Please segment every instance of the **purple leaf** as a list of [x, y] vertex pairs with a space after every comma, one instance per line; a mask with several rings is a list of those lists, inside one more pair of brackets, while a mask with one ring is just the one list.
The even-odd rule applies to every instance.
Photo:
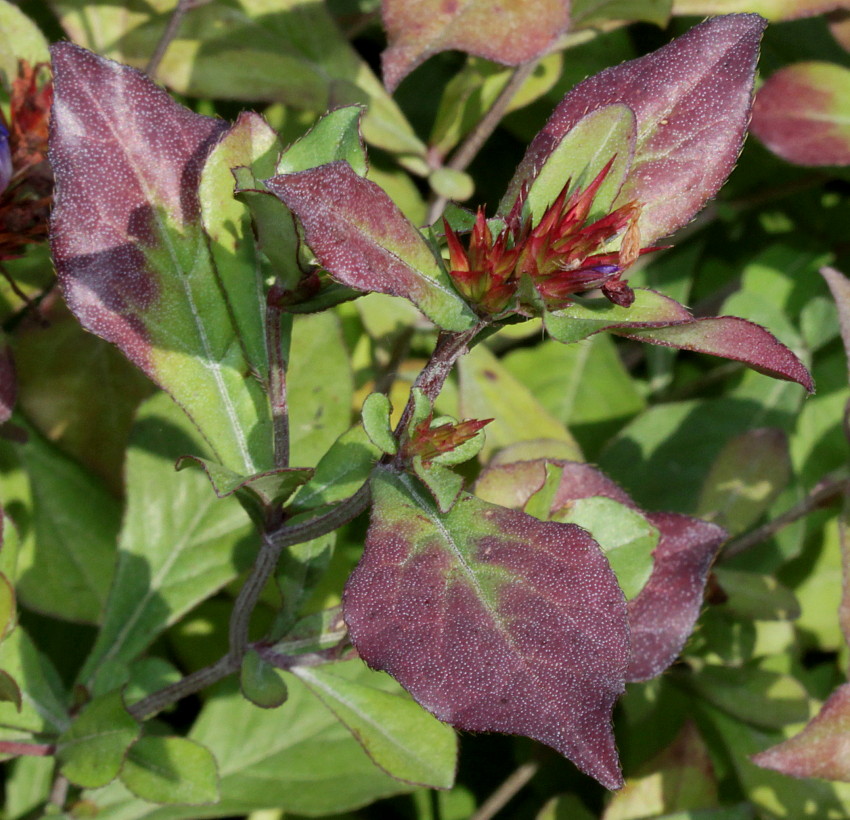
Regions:
[[644, 589], [628, 603], [628, 610], [632, 652], [627, 678], [631, 682], [651, 679], [665, 670], [679, 654], [692, 630], [700, 611], [708, 572], [719, 548], [726, 538], [726, 532], [718, 526], [683, 515], [671, 513], [649, 513], [648, 520], [660, 530], [661, 538], [654, 554], [654, 569]]
[[439, 263], [421, 235], [380, 187], [356, 174], [346, 161], [336, 161], [306, 171], [277, 176], [265, 181], [266, 186], [296, 214], [303, 225], [307, 242], [321, 264], [335, 279], [357, 290], [385, 293], [406, 298], [414, 303], [433, 321], [444, 329], [459, 331], [472, 327], [477, 319], [454, 289]]
[[[627, 681], [647, 680], [660, 674], [676, 659], [693, 628], [700, 611], [708, 570], [720, 546], [726, 538], [726, 532], [716, 525], [683, 515], [668, 513], [645, 513], [649, 522], [660, 531], [660, 541], [653, 554], [653, 571], [645, 587], [627, 604], [631, 639], [631, 655]], [[555, 459], [542, 459], [485, 468], [478, 481], [475, 491], [490, 500], [521, 508], [543, 485], [546, 477], [546, 463], [552, 463], [562, 468], [561, 479], [551, 501], [552, 514], [569, 505], [571, 501], [597, 496], [607, 497], [641, 512], [630, 497], [614, 482], [592, 465]]]
[[754, 103], [751, 130], [771, 151], [789, 162], [807, 166], [850, 165], [850, 70], [840, 65], [813, 61], [790, 65], [774, 73], [760, 89]]
[[543, 54], [566, 28], [570, 18], [569, 0], [525, 0], [515, 3], [504, 3], [497, 0], [476, 0], [472, 3], [440, 0], [419, 0], [415, 4], [404, 0], [382, 0], [382, 14], [390, 45], [382, 55], [383, 73], [386, 87], [392, 92], [407, 74], [432, 55], [450, 49], [457, 49], [507, 65], [519, 65]]
[[140, 71], [107, 60], [67, 42], [54, 45], [55, 100], [51, 120], [50, 160], [57, 179], [51, 241], [59, 279], [68, 305], [86, 329], [117, 345], [125, 355], [183, 407], [207, 439], [217, 461], [241, 473], [252, 474], [268, 468], [271, 450], [271, 417], [263, 387], [251, 373], [240, 345], [226, 297], [218, 286], [206, 236], [201, 227], [197, 190], [201, 172], [210, 149], [228, 128], [224, 121], [198, 115], [176, 103]]
[[793, 352], [761, 326], [738, 317], [724, 316], [697, 319], [692, 322], [668, 327], [615, 331], [620, 335], [633, 339], [659, 345], [715, 355], [742, 362], [758, 371], [774, 377], [799, 383], [810, 393], [814, 392], [814, 384], [810, 373]]
[[449, 513], [441, 515], [425, 489], [411, 476], [379, 469], [372, 478], [373, 512], [363, 557], [346, 585], [343, 610], [355, 647], [369, 666], [389, 672], [427, 709], [445, 722], [468, 731], [495, 731], [528, 736], [550, 745], [609, 788], [617, 788], [623, 783], [610, 725], [613, 703], [623, 691], [623, 676], [628, 660], [628, 633], [624, 597], [597, 543], [583, 530], [573, 525], [545, 522], [464, 494]]
[[775, 770], [790, 776], [805, 778], [816, 777], [831, 780], [850, 781], [850, 757], [847, 752], [847, 739], [850, 732], [850, 684], [843, 684], [831, 694], [818, 713], [799, 734], [752, 757], [752, 761], [762, 767]]
[[742, 145], [750, 115], [753, 76], [761, 37], [766, 22], [756, 14], [737, 14], [712, 18], [650, 55], [607, 69], [576, 86], [557, 107], [547, 124], [532, 142], [509, 188], [510, 199], [516, 198], [524, 181], [528, 183], [566, 134], [588, 113], [609, 104], [624, 103], [635, 112], [637, 125], [637, 143], [632, 169], [614, 206], [636, 200], [644, 205], [640, 223], [642, 243], [646, 245], [686, 224], [719, 189], [734, 166]]

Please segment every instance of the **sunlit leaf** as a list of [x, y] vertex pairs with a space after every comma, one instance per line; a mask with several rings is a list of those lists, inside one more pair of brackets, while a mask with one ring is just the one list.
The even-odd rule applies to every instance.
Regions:
[[840, 65], [823, 62], [804, 62], [788, 66], [774, 73], [758, 91], [753, 109], [752, 132], [772, 151], [784, 159], [795, 164], [810, 166], [850, 164], [850, 70]]
[[311, 170], [274, 177], [265, 183], [299, 218], [304, 227], [307, 242], [324, 268], [339, 281], [358, 290], [385, 293], [409, 299], [440, 327], [456, 331], [471, 328], [475, 323], [475, 316], [454, 289], [428, 245], [381, 188], [356, 174], [346, 161], [337, 161]]
[[261, 384], [249, 372], [225, 295], [216, 285], [211, 254], [201, 227], [197, 187], [204, 159], [228, 126], [222, 121], [198, 115], [178, 105], [139, 71], [110, 62], [66, 42], [53, 48], [56, 99], [52, 117], [51, 162], [57, 180], [52, 226], [53, 253], [66, 301], [85, 327], [117, 345], [130, 359], [183, 406], [207, 439], [218, 461], [246, 475], [271, 465], [271, 415]]
[[539, 520], [463, 495], [448, 514], [441, 514], [422, 487], [412, 477], [378, 469], [372, 479], [374, 508], [364, 556], [348, 583], [344, 598], [345, 617], [355, 646], [370, 666], [388, 671], [435, 716], [464, 730], [505, 732], [530, 736], [552, 746], [608, 787], [615, 788], [622, 782], [610, 728], [611, 709], [622, 688], [622, 676], [629, 654], [623, 595], [597, 544], [580, 527]]
[[850, 781], [850, 760], [847, 753], [847, 739], [850, 732], [850, 684], [844, 684], [832, 693], [816, 717], [811, 720], [801, 733], [752, 757], [753, 762], [760, 766], [778, 771], [786, 775], [809, 778], [814, 777], [831, 780]]
[[410, 71], [434, 54], [449, 49], [457, 49], [508, 65], [519, 65], [542, 55], [566, 28], [569, 21], [569, 3], [564, 0], [527, 0], [523, 3], [505, 4], [490, 0], [467, 0], [461, 3], [446, 4], [437, 0], [426, 0], [413, 5], [402, 0], [383, 0], [382, 7], [384, 25], [388, 34], [389, 46], [382, 55], [384, 82], [391, 92]]
[[644, 246], [686, 224], [717, 192], [731, 170], [739, 154], [749, 118], [755, 64], [765, 20], [752, 13], [711, 18], [652, 54], [608, 69], [578, 84], [561, 102], [546, 125], [531, 144], [509, 188], [508, 197], [514, 199], [523, 183], [532, 180], [537, 170], [562, 139], [589, 112], [618, 102], [629, 106], [637, 118], [637, 144], [629, 176], [615, 204], [635, 200], [643, 205], [640, 227]]
[[814, 383], [809, 372], [796, 355], [764, 328], [741, 318], [729, 316], [695, 319], [690, 323], [659, 328], [619, 330], [620, 334], [634, 339], [664, 346], [710, 354], [740, 361], [758, 371], [777, 378], [795, 382], [802, 385], [810, 393], [814, 391]]

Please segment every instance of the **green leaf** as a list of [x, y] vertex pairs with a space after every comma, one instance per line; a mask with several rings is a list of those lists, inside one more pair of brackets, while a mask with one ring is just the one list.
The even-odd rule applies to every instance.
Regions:
[[196, 466], [204, 471], [217, 497], [225, 498], [234, 494], [238, 496], [250, 495], [267, 507], [275, 506], [283, 503], [301, 486], [311, 479], [314, 470], [307, 468], [282, 468], [251, 476], [241, 476], [210, 460], [192, 456], [182, 456], [174, 467], [179, 471], [187, 467]]
[[[634, 113], [627, 105], [615, 104], [598, 109], [580, 120], [563, 138], [548, 156], [531, 184], [523, 208], [524, 215], [530, 216], [533, 224], [537, 223], [565, 186], [569, 185], [571, 191], [587, 188], [610, 160], [614, 161], [594, 199], [587, 220], [594, 221], [608, 214], [628, 174], [635, 148], [636, 130]], [[513, 202], [503, 201], [500, 211], [508, 213]]]
[[[201, 224], [209, 240], [213, 271], [231, 314], [237, 340], [248, 364], [264, 385], [269, 383], [269, 361], [265, 328], [266, 300], [262, 269], [252, 236], [251, 215], [245, 205], [234, 197], [235, 180], [231, 168], [247, 167], [256, 179], [265, 178], [274, 168], [276, 160], [283, 146], [274, 131], [261, 116], [252, 112], [244, 112], [209, 153], [201, 173], [198, 190]], [[269, 464], [257, 464], [263, 468]]]
[[291, 464], [311, 467], [326, 453], [340, 435], [350, 428], [352, 420], [353, 379], [347, 350], [342, 339], [339, 321], [334, 314], [328, 312], [315, 315], [296, 317], [294, 321], [287, 374], [287, 387], [289, 408]]
[[285, 702], [289, 694], [281, 672], [262, 658], [255, 650], [251, 649], [244, 656], [240, 672], [240, 688], [243, 694], [249, 701], [262, 708], [277, 708]]
[[[563, 441], [572, 447], [570, 458], [580, 460], [581, 454], [577, 444], [565, 426], [545, 410], [530, 391], [514, 378], [484, 345], [477, 345], [458, 362], [460, 381], [460, 415], [466, 418], [495, 418], [486, 431], [486, 442], [481, 453], [485, 459], [495, 451], [516, 442], [544, 438]], [[528, 424], [533, 417], [535, 424]]]
[[429, 184], [432, 190], [439, 196], [459, 202], [463, 202], [471, 197], [475, 190], [475, 182], [469, 174], [446, 167], [440, 167], [429, 176]]
[[120, 691], [115, 691], [92, 700], [75, 719], [69, 728], [58, 738], [56, 755], [61, 773], [76, 785], [91, 788], [102, 786], [112, 781], [120, 772], [128, 748], [139, 736], [141, 730], [139, 724], [127, 711]]
[[0, 726], [19, 731], [42, 734], [57, 734], [65, 730], [70, 722], [67, 712], [66, 701], [67, 697], [60, 678], [48, 658], [40, 653], [22, 626], [18, 626], [0, 645], [0, 668], [15, 681], [23, 694], [20, 711], [14, 702], [0, 702]]
[[578, 341], [600, 331], [624, 327], [649, 327], [692, 322], [693, 318], [686, 308], [671, 299], [653, 291], [635, 288], [635, 302], [628, 308], [616, 305], [603, 297], [575, 299], [571, 305], [561, 310], [544, 314], [544, 323], [547, 331], [556, 341], [567, 344]]
[[576, 0], [571, 7], [571, 12], [573, 19], [573, 26], [582, 28], [612, 20], [620, 20], [639, 21], [652, 23], [663, 28], [667, 25], [671, 14], [672, 0]]
[[0, 69], [5, 75], [6, 84], [10, 84], [18, 75], [18, 59], [24, 59], [32, 65], [42, 62], [49, 62], [50, 58], [47, 41], [39, 28], [16, 4], [0, 0]]
[[418, 478], [423, 482], [433, 497], [439, 510], [444, 513], [449, 512], [459, 497], [464, 483], [463, 477], [457, 473], [437, 463], [423, 464], [421, 459], [418, 455], [413, 462], [413, 469]]
[[[202, 432], [218, 462], [246, 476], [272, 467], [271, 412], [263, 386], [253, 375], [233, 319], [245, 320], [244, 311], [230, 303], [230, 293], [218, 286], [214, 256], [204, 231], [196, 192], [205, 156], [228, 128], [222, 121], [198, 115], [177, 104], [145, 75], [63, 42], [52, 47], [56, 101], [52, 119], [51, 162], [57, 184], [53, 215], [53, 254], [66, 302], [85, 327], [118, 346], [128, 358], [175, 398]], [[109, 221], [99, 218], [104, 208], [110, 212]], [[103, 187], [102, 178], [111, 178], [115, 184]], [[127, 107], [128, 95], [137, 102]]]
[[398, 447], [390, 421], [390, 416], [392, 409], [389, 398], [384, 393], [372, 393], [364, 400], [361, 413], [363, 422], [363, 427], [372, 443], [384, 453], [392, 455], [396, 454]]
[[357, 425], [341, 435], [320, 460], [316, 468], [313, 478], [299, 490], [292, 502], [292, 508], [296, 510], [305, 510], [340, 501], [352, 495], [367, 481], [375, 462], [380, 455], [380, 451], [371, 441], [361, 425]]
[[782, 430], [773, 427], [748, 431], [730, 440], [717, 456], [705, 480], [695, 514], [699, 517], [717, 523], [734, 536], [750, 528], [768, 508], [790, 479], [791, 469], [787, 437]]
[[0, 670], [0, 701], [12, 703], [19, 713], [22, 708], [22, 694], [19, 686], [12, 676], [4, 671]]
[[442, 789], [452, 788], [457, 764], [458, 743], [453, 730], [433, 717], [408, 697], [369, 686], [334, 674], [333, 667], [295, 666], [292, 671], [336, 716], [362, 745], [374, 763], [387, 773], [402, 781]]
[[720, 585], [727, 598], [718, 608], [719, 613], [728, 613], [733, 617], [748, 620], [793, 620], [800, 615], [800, 606], [794, 593], [770, 575], [765, 575], [734, 569], [724, 566], [718, 566], [713, 570]]
[[[246, 551], [257, 541], [247, 516], [235, 499], [219, 499], [211, 492], [206, 477], [194, 471], [175, 472], [174, 460], [185, 452], [203, 452], [203, 446], [191, 424], [170, 399], [161, 393], [142, 405], [127, 455], [127, 508], [120, 537], [118, 562], [100, 634], [81, 674], [80, 680], [87, 684], [102, 664], [131, 661], [168, 626], [235, 577], [247, 561]], [[151, 510], [156, 510], [155, 523], [151, 517]]]
[[25, 539], [19, 555], [17, 591], [21, 602], [42, 612], [67, 620], [97, 623], [101, 619], [114, 569], [116, 543], [120, 520], [120, 504], [98, 480], [30, 428], [27, 442], [15, 448], [29, 476], [32, 495], [32, 537]]
[[317, 121], [307, 133], [283, 151], [273, 171], [265, 175], [294, 173], [312, 168], [338, 160], [346, 160], [354, 171], [361, 176], [365, 176], [367, 171], [367, 161], [365, 149], [360, 136], [360, 124], [365, 108], [359, 104], [339, 108], [326, 114]]
[[552, 520], [576, 524], [589, 531], [605, 553], [627, 600], [634, 598], [644, 587], [652, 572], [653, 566], [653, 552], [658, 543], [659, 535], [657, 528], [651, 525], [644, 516], [635, 510], [610, 498], [594, 497], [576, 499], [563, 509], [552, 516]]
[[4, 574], [0, 572], [0, 642], [14, 628], [17, 621], [17, 617], [14, 586]]
[[157, 803], [200, 805], [218, 802], [219, 794], [218, 780], [215, 757], [203, 746], [183, 737], [150, 736], [139, 739], [129, 750], [126, 761], [120, 775], [122, 783], [136, 795], [144, 800]]

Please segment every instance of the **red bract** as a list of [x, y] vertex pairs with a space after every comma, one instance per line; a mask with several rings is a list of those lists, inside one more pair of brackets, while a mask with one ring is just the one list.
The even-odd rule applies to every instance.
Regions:
[[439, 456], [457, 449], [461, 445], [475, 437], [479, 431], [494, 419], [477, 420], [475, 419], [465, 420], [457, 424], [447, 423], [431, 428], [431, 415], [414, 427], [413, 434], [404, 447], [404, 455], [409, 458], [420, 456], [422, 461], [426, 465]]
[[[444, 222], [450, 257], [450, 274], [458, 290], [483, 314], [497, 314], [509, 308], [523, 276], [527, 275], [549, 309], [557, 309], [569, 304], [571, 295], [598, 288], [614, 303], [627, 308], [634, 300], [634, 294], [621, 278], [622, 273], [642, 254], [654, 248], [641, 249], [638, 224], [641, 208], [637, 202], [626, 203], [600, 219], [587, 221], [597, 193], [614, 163], [613, 156], [587, 188], [570, 190], [570, 180], [534, 226], [520, 218], [525, 192], [520, 193], [504, 228], [495, 240], [480, 208], [466, 252], [456, 234]], [[619, 250], [609, 250], [610, 242], [622, 236]]]
[[45, 240], [48, 232], [48, 218], [52, 195], [53, 179], [47, 160], [48, 123], [53, 94], [52, 82], [44, 78], [46, 67], [42, 65], [32, 66], [20, 60], [18, 77], [12, 83], [9, 124], [0, 113], [0, 125], [7, 132], [6, 163], [8, 173], [0, 201], [0, 260], [14, 258], [20, 255], [27, 244]]

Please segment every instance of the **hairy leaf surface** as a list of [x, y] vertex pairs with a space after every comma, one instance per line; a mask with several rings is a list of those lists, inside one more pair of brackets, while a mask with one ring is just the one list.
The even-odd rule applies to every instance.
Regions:
[[624, 597], [598, 546], [586, 532], [573, 525], [546, 522], [463, 495], [448, 514], [441, 514], [425, 489], [413, 477], [378, 469], [373, 477], [373, 513], [364, 556], [345, 588], [344, 613], [356, 648], [370, 666], [390, 672], [427, 709], [444, 721], [469, 731], [497, 731], [534, 737], [556, 749], [611, 789], [622, 783], [610, 725], [612, 705], [623, 690], [622, 678], [628, 659], [628, 635]]
[[608, 69], [584, 81], [567, 94], [529, 148], [509, 188], [508, 197], [515, 198], [524, 182], [530, 181], [560, 141], [586, 114], [609, 104], [624, 103], [635, 113], [637, 128], [637, 142], [631, 170], [615, 205], [635, 200], [643, 205], [640, 227], [644, 246], [686, 224], [720, 188], [738, 157], [749, 120], [753, 79], [760, 38], [766, 22], [756, 14], [739, 14], [709, 19], [654, 53]]
[[394, 90], [406, 75], [429, 57], [441, 51], [457, 49], [504, 64], [518, 65], [542, 55], [569, 24], [569, 0], [526, 0], [520, 3], [504, 3], [497, 0], [465, 0], [449, 3], [438, 0], [428, 0], [412, 3], [401, 0], [383, 0], [382, 7], [384, 24], [388, 34], [389, 46], [382, 55], [384, 82], [390, 91]]
[[201, 224], [197, 187], [205, 157], [227, 128], [223, 121], [198, 115], [178, 105], [139, 71], [110, 62], [66, 42], [53, 47], [56, 98], [52, 116], [51, 161], [57, 181], [52, 224], [52, 248], [67, 303], [85, 327], [117, 345], [125, 355], [175, 398], [202, 431], [219, 462], [248, 476], [270, 465], [271, 439], [270, 411], [260, 383], [251, 375], [234, 323], [228, 299], [217, 286], [213, 260]]

